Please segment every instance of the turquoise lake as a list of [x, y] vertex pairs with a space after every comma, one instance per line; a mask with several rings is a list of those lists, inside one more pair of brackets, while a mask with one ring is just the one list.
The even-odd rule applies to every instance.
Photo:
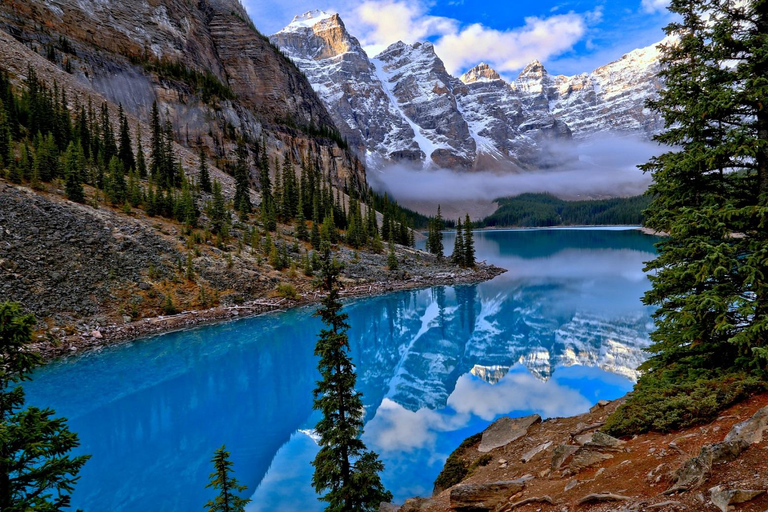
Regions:
[[[630, 229], [544, 229], [475, 232], [477, 257], [510, 270], [492, 281], [471, 286], [439, 287], [347, 302], [350, 344], [366, 409], [365, 443], [385, 461], [383, 480], [398, 502], [415, 495], [428, 496], [447, 456], [463, 439], [483, 429], [500, 416], [538, 414], [549, 417], [579, 414], [601, 399], [615, 399], [630, 390], [649, 343], [652, 309], [641, 305], [640, 297], [651, 286], [641, 268], [655, 255], [655, 238]], [[321, 511], [323, 507], [311, 487], [312, 461], [318, 449], [313, 438], [317, 414], [312, 411], [312, 390], [318, 377], [313, 349], [321, 323], [312, 316], [313, 308], [304, 308], [154, 337], [56, 362], [39, 370], [25, 387], [29, 404], [54, 408], [81, 437], [80, 453], [92, 454], [73, 495], [73, 507], [89, 512], [146, 512], [199, 511], [214, 494], [207, 488], [213, 451], [225, 443], [233, 458], [235, 474], [253, 500], [247, 511]], [[445, 234], [446, 253], [452, 250], [452, 234]]]

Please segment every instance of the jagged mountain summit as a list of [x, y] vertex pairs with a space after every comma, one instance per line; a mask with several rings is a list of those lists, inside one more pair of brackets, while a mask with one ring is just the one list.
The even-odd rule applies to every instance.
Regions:
[[270, 38], [305, 74], [325, 104], [341, 132], [374, 169], [393, 163], [412, 163], [419, 167], [439, 167], [463, 170], [520, 170], [552, 167], [565, 163], [563, 153], [554, 150], [559, 142], [582, 139], [607, 131], [633, 134], [646, 139], [661, 128], [661, 119], [644, 107], [644, 102], [662, 86], [657, 76], [659, 51], [656, 46], [634, 51], [616, 61], [591, 72], [570, 77], [550, 75], [539, 61], [531, 62], [511, 84], [484, 62], [457, 78], [451, 76], [430, 42], [410, 44], [396, 42], [374, 58], [368, 56], [357, 39], [350, 34], [338, 14], [313, 11], [301, 16]]

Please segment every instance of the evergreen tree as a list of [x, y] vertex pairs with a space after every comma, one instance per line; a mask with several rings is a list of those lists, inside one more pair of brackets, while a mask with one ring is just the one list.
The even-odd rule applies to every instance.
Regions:
[[215, 180], [212, 187], [213, 193], [213, 197], [208, 206], [208, 214], [211, 226], [211, 231], [215, 234], [220, 234], [225, 232], [227, 223], [227, 214], [226, 207], [220, 183], [216, 180]]
[[118, 156], [123, 164], [124, 170], [129, 171], [136, 168], [136, 163], [133, 152], [128, 121], [121, 104], [119, 104], [118, 109], [119, 126], [120, 130], [119, 139], [119, 151]]
[[108, 172], [108, 179], [107, 186], [105, 188], [110, 201], [114, 204], [124, 204], [127, 194], [127, 185], [125, 179], [125, 172], [121, 161], [117, 156], [113, 156], [109, 163]]
[[137, 147], [136, 166], [136, 170], [140, 179], [143, 179], [147, 177], [148, 173], [146, 161], [142, 144], [142, 138], [140, 125], [137, 125], [136, 131], [137, 133]]
[[4, 512], [25, 512], [29, 511], [56, 512], [69, 507], [71, 493], [78, 478], [78, 474], [89, 456], [71, 457], [68, 453], [79, 445], [78, 436], [70, 432], [63, 418], [53, 418], [54, 410], [34, 407], [24, 408], [25, 399], [23, 388], [18, 384], [27, 379], [30, 372], [42, 363], [40, 355], [27, 347], [32, 341], [32, 330], [35, 320], [31, 315], [23, 315], [18, 304], [5, 302], [0, 304], [0, 360], [4, 361], [0, 368], [0, 509]]
[[210, 193], [212, 190], [212, 186], [209, 173], [206, 154], [204, 149], [201, 144], [199, 152], [199, 184], [200, 188], [203, 192]]
[[229, 460], [230, 454], [222, 444], [222, 447], [216, 450], [211, 461], [214, 467], [214, 472], [209, 475], [210, 483], [206, 485], [206, 488], [212, 488], [218, 491], [218, 494], [214, 500], [208, 501], [205, 505], [207, 512], [244, 512], [246, 505], [252, 500], [239, 497], [238, 494], [246, 490], [247, 486], [243, 486], [232, 476], [233, 470], [233, 463]]
[[398, 262], [395, 251], [395, 246], [394, 242], [390, 239], [389, 246], [389, 251], [387, 261], [388, 269], [392, 271], [398, 269]]
[[105, 101], [101, 107], [101, 138], [102, 136], [101, 146], [102, 154], [104, 162], [110, 162], [113, 156], [118, 156], [118, 150], [110, 117], [108, 105]]
[[655, 139], [673, 149], [653, 159], [642, 168], [654, 176], [650, 192], [654, 198], [647, 212], [646, 226], [671, 235], [659, 244], [659, 257], [647, 265], [653, 287], [644, 297], [644, 303], [660, 307], [655, 313], [657, 330], [651, 334], [653, 356], [643, 368], [652, 371], [675, 367], [686, 373], [690, 367], [701, 369], [745, 367], [768, 368], [768, 232], [763, 221], [768, 215], [768, 109], [764, 108], [768, 90], [768, 56], [765, 29], [768, 24], [768, 4], [767, 0], [697, 2], [692, 0], [672, 0], [669, 9], [679, 17], [665, 30], [679, 39], [663, 46], [661, 75], [667, 86], [649, 106], [664, 116], [666, 130]]
[[318, 222], [313, 222], [312, 225], [310, 237], [310, 242], [315, 249], [319, 249], [321, 242], [321, 238], [320, 231], [318, 226]]
[[185, 181], [182, 187], [182, 192], [179, 204], [180, 214], [178, 219], [191, 229], [197, 227], [197, 223], [199, 214], [189, 183]]
[[11, 140], [12, 142], [11, 133], [12, 133], [10, 123], [6, 114], [2, 99], [0, 97], [0, 170], [4, 167], [11, 167]]
[[162, 166], [160, 176], [160, 184], [164, 187], [171, 188], [180, 185], [183, 176], [183, 172], [177, 172], [177, 164], [173, 147], [174, 139], [173, 126], [166, 111], [166, 119], [163, 137], [162, 162]]
[[438, 205], [437, 216], [430, 220], [429, 225], [429, 231], [427, 243], [427, 251], [438, 256], [438, 259], [443, 259], [444, 247], [442, 239], [442, 232], [444, 228], [443, 220], [440, 206]]
[[242, 137], [238, 139], [236, 154], [237, 161], [234, 174], [236, 189], [234, 199], [234, 206], [243, 218], [252, 211], [252, 207], [250, 196], [250, 188], [248, 158], [248, 150]]
[[49, 182], [60, 175], [58, 152], [53, 135], [50, 132], [44, 137], [39, 134], [35, 138], [34, 172], [40, 181]]
[[150, 146], [150, 172], [153, 178], [159, 179], [164, 165], [163, 159], [164, 151], [164, 143], [163, 145], [164, 134], [160, 122], [159, 112], [156, 100], [152, 106], [150, 118], [151, 135]]
[[342, 267], [331, 256], [330, 247], [324, 246], [319, 283], [327, 294], [316, 314], [320, 317], [326, 327], [320, 331], [314, 354], [320, 358], [318, 367], [321, 377], [314, 391], [314, 408], [322, 412], [323, 417], [316, 426], [316, 431], [320, 438], [320, 450], [313, 462], [314, 472], [312, 482], [317, 493], [325, 493], [321, 499], [329, 504], [326, 510], [333, 512], [362, 511], [377, 511], [380, 503], [391, 501], [393, 495], [384, 489], [378, 474], [383, 470], [383, 465], [374, 452], [368, 451], [360, 437], [362, 433], [364, 411], [361, 394], [355, 390], [356, 378], [354, 365], [349, 355], [349, 345], [346, 332], [349, 327], [339, 299], [339, 275]]
[[81, 145], [70, 142], [64, 157], [65, 163], [65, 192], [68, 199], [80, 203], [84, 202], [85, 198], [82, 183], [82, 177], [85, 172], [85, 159]]
[[461, 219], [459, 218], [456, 225], [456, 235], [454, 249], [451, 258], [452, 263], [460, 266], [464, 266], [466, 259], [465, 249], [464, 242], [464, 235], [462, 229]]
[[463, 266], [470, 268], [476, 267], [474, 242], [472, 228], [472, 223], [468, 214], [466, 214], [464, 226], [465, 229], [463, 241], [463, 251], [464, 259]]
[[309, 232], [307, 228], [306, 223], [302, 209], [300, 208], [298, 212], [298, 216], [296, 220], [296, 238], [302, 241], [309, 241]]

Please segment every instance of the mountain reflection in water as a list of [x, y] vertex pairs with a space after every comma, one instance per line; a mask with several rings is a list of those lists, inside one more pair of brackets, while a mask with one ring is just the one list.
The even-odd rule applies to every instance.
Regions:
[[[651, 311], [638, 300], [650, 285], [642, 271], [644, 261], [654, 258], [653, 239], [632, 230], [530, 230], [477, 232], [475, 237], [478, 256], [510, 270], [492, 281], [473, 286], [439, 287], [348, 302], [350, 344], [366, 409], [365, 442], [379, 452], [385, 464], [384, 481], [398, 499], [431, 493], [431, 486], [447, 455], [462, 441], [502, 415], [540, 414], [546, 417], [578, 414], [600, 399], [618, 397], [630, 389], [647, 346]], [[312, 353], [320, 323], [307, 308], [167, 335], [52, 364], [40, 370], [26, 387], [30, 404], [52, 406], [82, 438], [80, 452], [92, 454], [74, 494], [73, 505], [88, 510], [138, 511], [197, 510], [213, 495], [206, 485], [213, 451], [225, 443], [232, 454], [238, 479], [255, 495], [249, 510], [323, 510], [311, 487], [311, 461], [318, 449], [311, 432], [318, 418], [311, 408], [317, 365]], [[446, 253], [452, 251], [452, 236], [446, 235]]]

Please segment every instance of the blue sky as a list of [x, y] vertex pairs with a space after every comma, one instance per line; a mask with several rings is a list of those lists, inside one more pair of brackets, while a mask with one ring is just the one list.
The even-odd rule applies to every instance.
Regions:
[[569, 75], [588, 71], [607, 63], [636, 48], [647, 46], [664, 38], [662, 28], [671, 20], [665, 8], [669, 0], [538, 0], [534, 2], [507, 0], [294, 0], [242, 0], [257, 27], [266, 35], [276, 32], [289, 23], [294, 16], [315, 9], [339, 12], [350, 32], [359, 39], [371, 57], [396, 41], [414, 42], [428, 40], [434, 43], [449, 72], [458, 75], [482, 61], [489, 63], [505, 76], [514, 77], [526, 64], [535, 59], [542, 61], [551, 73]]

